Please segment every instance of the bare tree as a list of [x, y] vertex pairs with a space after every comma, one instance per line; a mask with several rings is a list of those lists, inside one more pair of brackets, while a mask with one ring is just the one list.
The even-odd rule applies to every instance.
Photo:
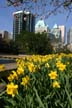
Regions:
[[52, 14], [56, 14], [59, 13], [57, 12], [62, 13], [66, 11], [66, 14], [68, 11], [67, 18], [68, 18], [72, 11], [72, 0], [5, 0], [7, 1], [7, 5], [10, 6], [18, 7], [18, 9], [21, 9], [31, 11], [33, 14], [34, 12], [34, 14], [36, 17], [47, 18]]

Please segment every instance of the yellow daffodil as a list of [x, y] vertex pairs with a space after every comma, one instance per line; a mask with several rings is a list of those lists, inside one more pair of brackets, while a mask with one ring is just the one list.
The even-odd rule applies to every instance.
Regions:
[[11, 81], [15, 78], [13, 76], [11, 73], [8, 77], [8, 80]]
[[51, 66], [47, 63], [46, 62], [45, 67], [49, 68]]
[[66, 65], [64, 64], [59, 61], [56, 63], [57, 68], [61, 71], [64, 71], [66, 69]]
[[35, 72], [35, 65], [33, 63], [29, 63], [28, 66], [29, 71], [31, 72]]
[[16, 72], [14, 71], [12, 71], [12, 75], [11, 73], [8, 77], [8, 79], [10, 82], [14, 80], [14, 79], [18, 79], [18, 76]]
[[17, 68], [17, 74], [19, 75], [24, 74], [24, 67], [20, 66]]
[[5, 69], [5, 65], [4, 64], [0, 64], [0, 71], [4, 71]]
[[17, 74], [15, 71], [12, 71], [13, 75], [12, 73], [14, 79], [18, 79], [18, 75]]
[[13, 98], [17, 93], [18, 95], [18, 85], [13, 85], [15, 84], [11, 82], [11, 83], [7, 85], [7, 89], [6, 90], [7, 94], [12, 96]]
[[22, 78], [22, 82], [20, 83], [24, 86], [27, 86], [29, 82], [30, 79], [28, 75], [25, 76], [27, 77]]
[[60, 88], [60, 85], [58, 81], [54, 81], [53, 84], [53, 88]]
[[56, 79], [57, 77], [58, 76], [56, 71], [50, 71], [52, 72], [47, 75], [51, 78], [49, 79]]

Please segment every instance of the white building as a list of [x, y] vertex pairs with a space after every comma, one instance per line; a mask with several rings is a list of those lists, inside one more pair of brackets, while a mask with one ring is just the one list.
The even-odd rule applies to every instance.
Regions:
[[43, 21], [42, 19], [38, 21], [35, 26], [35, 33], [49, 32], [48, 31], [48, 24], [46, 27], [44, 20]]

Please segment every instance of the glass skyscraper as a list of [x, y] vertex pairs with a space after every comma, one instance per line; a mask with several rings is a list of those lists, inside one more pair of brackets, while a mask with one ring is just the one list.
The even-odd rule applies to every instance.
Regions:
[[22, 11], [16, 11], [18, 12], [14, 12], [13, 15], [13, 38], [15, 41], [15, 37], [18, 33], [19, 34], [23, 31], [34, 32], [35, 30], [35, 19], [34, 14], [33, 16], [30, 12]]

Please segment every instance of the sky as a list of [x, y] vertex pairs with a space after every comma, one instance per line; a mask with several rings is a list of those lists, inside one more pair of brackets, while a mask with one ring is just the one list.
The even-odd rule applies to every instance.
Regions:
[[[6, 0], [0, 0], [0, 30], [6, 30], [10, 32], [13, 32], [13, 17], [12, 13], [16, 11], [18, 10], [16, 9], [19, 9], [12, 6], [8, 7], [6, 4]], [[71, 26], [72, 28], [72, 13], [69, 17], [68, 20], [66, 20], [67, 16], [67, 12], [66, 12], [62, 14], [58, 13], [57, 15], [52, 15], [49, 17], [44, 19], [44, 20], [47, 26], [48, 25], [51, 29], [53, 27], [55, 23], [58, 25], [65, 25], [66, 29], [67, 32]], [[38, 17], [36, 21], [40, 19]]]

